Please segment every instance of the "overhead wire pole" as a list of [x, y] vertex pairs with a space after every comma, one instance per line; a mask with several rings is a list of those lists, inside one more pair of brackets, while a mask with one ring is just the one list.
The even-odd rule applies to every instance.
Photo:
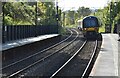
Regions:
[[35, 18], [35, 37], [37, 37], [37, 0], [36, 0], [36, 4], [34, 5], [36, 5], [35, 10], [36, 11]]
[[3, 17], [3, 21], [2, 25], [4, 26], [4, 8], [5, 2], [2, 2], [3, 7], [2, 5]]
[[[64, 10], [63, 12], [64, 8], [60, 7], [61, 8], [61, 12], [63, 16], [62, 17], [62, 27], [66, 26], [65, 25], [65, 14]], [[62, 1], [66, 1], [64, 0], [59, 0], [59, 4], [60, 3], [62, 2], [62, 3], [65, 7], [65, 3]]]
[[35, 8], [36, 12], [35, 17], [36, 18], [35, 23], [36, 27], [37, 25], [37, 0], [36, 2], [36, 10]]
[[[5, 10], [4, 12], [5, 8], [4, 7], [6, 2], [2, 2], [2, 10], [3, 14], [1, 15], [3, 15], [2, 22], [2, 31], [3, 31], [5, 24]], [[3, 35], [2, 39], [3, 41], [2, 40], [3, 44], [5, 42], [5, 38], [4, 33], [2, 33]]]
[[63, 26], [65, 26], [65, 12], [63, 12]]
[[[3, 28], [2, 24], [3, 24], [2, 20], [3, 18], [1, 14], [0, 19], [0, 43], [2, 44], [2, 36], [3, 32], [2, 34], [3, 29], [2, 26]], [[2, 2], [0, 2], [1, 6], [0, 4], [0, 15], [3, 11], [3, 7]], [[2, 57], [0, 57], [0, 68], [2, 68]], [[2, 50], [2, 46], [1, 44], [0, 46], [0, 50]], [[2, 51], [0, 51], [0, 56], [2, 56]], [[0, 74], [1, 74], [2, 74], [2, 70], [0, 70]], [[1, 78], [3, 76], [0, 75], [0, 77]]]
[[57, 25], [58, 29], [58, 33], [59, 33], [59, 29], [58, 20], [58, 0], [56, 0], [56, 11], [57, 9], [56, 13]]
[[110, 32], [111, 34], [112, 26], [112, 2], [110, 2]]
[[[113, 2], [114, 8], [113, 7], [114, 11], [113, 16], [115, 18], [117, 15], [117, 4], [116, 0]], [[117, 20], [116, 22], [114, 18], [113, 23], [114, 25], [113, 32], [114, 33], [118, 32], [117, 31], [116, 27], [117, 29]]]
[[95, 15], [96, 11], [95, 7], [93, 7], [94, 11], [94, 17], [96, 14]]

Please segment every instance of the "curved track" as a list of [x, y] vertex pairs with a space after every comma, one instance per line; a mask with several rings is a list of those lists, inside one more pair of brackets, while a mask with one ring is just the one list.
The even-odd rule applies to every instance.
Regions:
[[[18, 78], [19, 77], [30, 76], [31, 74], [29, 73], [34, 72], [35, 74], [35, 72], [31, 70], [36, 69], [40, 68], [38, 71], [40, 76], [46, 76], [52, 78], [58, 76], [64, 76], [69, 72], [65, 72], [68, 71], [72, 72], [71, 70], [72, 70], [70, 66], [74, 67], [75, 66], [71, 66], [79, 61], [75, 58], [81, 57], [80, 58], [89, 60], [89, 61], [81, 63], [80, 63], [79, 67], [85, 65], [84, 67], [81, 67], [81, 73], [77, 76], [84, 78], [88, 77], [91, 69], [92, 67], [92, 65], [95, 60], [96, 51], [98, 43], [99, 42], [94, 40], [92, 41], [84, 40], [83, 39], [84, 43], [80, 45], [77, 40], [79, 40], [79, 32], [78, 32], [74, 29], [69, 30], [71, 33], [69, 37], [68, 37], [64, 40], [50, 47], [39, 52], [25, 58], [9, 65], [1, 69], [6, 73], [12, 69], [14, 69], [17, 65], [18, 67], [19, 68], [9, 73], [5, 77], [9, 78], [14, 77]], [[85, 51], [85, 47], [89, 47], [87, 46], [92, 45], [93, 50], [90, 51], [92, 52], [90, 52], [86, 50]], [[74, 43], [78, 43], [76, 44], [80, 47], [74, 48], [74, 50], [66, 50], [67, 52], [63, 52], [65, 51], [65, 49], [72, 49], [72, 48], [69, 46], [74, 45], [73, 47], [77, 47], [75, 45], [77, 45]], [[43, 71], [45, 66], [46, 69], [46, 65], [48, 67], [47, 70]], [[24, 66], [20, 67], [18, 66], [25, 64]], [[66, 58], [64, 55], [67, 53], [67, 54]], [[57, 66], [56, 64], [61, 64]], [[66, 60], [63, 60], [64, 58]], [[74, 74], [75, 72], [73, 70]], [[89, 50], [91, 47], [88, 49]], [[59, 61], [58, 59], [59, 57]], [[62, 60], [60, 60], [61, 58]], [[82, 60], [78, 60], [80, 61]], [[52, 72], [51, 70], [52, 68]], [[74, 76], [73, 74], [72, 76]], [[58, 60], [55, 60], [56, 59]], [[57, 61], [59, 62], [56, 62]], [[81, 65], [82, 64], [84, 65]], [[55, 67], [56, 66], [58, 67]]]
[[1, 70], [3, 70], [9, 67], [21, 62], [35, 56], [46, 51], [55, 47], [59, 45], [60, 44], [61, 44], [69, 39], [73, 34], [74, 33], [70, 30], [69, 30], [71, 34], [65, 39], [58, 43], [52, 46], [45, 49], [41, 51], [31, 55], [22, 59], [12, 63], [1, 68], [0, 69]]
[[[45, 54], [45, 56], [41, 56], [43, 57], [39, 58], [39, 60], [33, 62], [35, 63], [32, 63], [24, 67], [19, 69], [19, 70], [12, 72], [6, 76], [9, 78], [10, 77], [22, 76], [19, 74], [26, 70], [35, 65], [43, 61], [53, 55], [65, 48], [73, 42], [74, 42], [74, 41], [78, 36], [78, 32], [77, 32], [74, 30], [70, 31], [72, 30], [68, 30], [72, 33], [71, 34], [69, 37], [62, 41], [46, 49], [44, 49], [44, 50], [34, 54], [34, 55], [29, 56], [16, 62], [2, 68], [2, 69], [7, 71], [7, 70], [12, 68], [8, 68], [12, 66], [13, 67], [17, 64], [18, 64], [24, 61], [29, 59], [29, 61], [31, 57], [32, 58], [37, 55], [40, 54], [44, 55], [41, 53], [46, 53], [48, 51], [52, 49], [52, 51], [56, 51], [51, 53]], [[76, 37], [75, 38], [71, 38], [73, 34], [73, 31], [77, 33]], [[60, 46], [61, 45], [62, 43], [62, 47], [59, 47], [59, 50], [58, 48], [56, 49], [53, 47]], [[68, 43], [63, 43], [66, 42]]]

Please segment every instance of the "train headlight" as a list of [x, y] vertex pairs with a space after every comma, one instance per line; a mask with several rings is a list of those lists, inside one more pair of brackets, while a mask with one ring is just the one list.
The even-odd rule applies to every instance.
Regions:
[[87, 30], [87, 28], [84, 28], [84, 30]]

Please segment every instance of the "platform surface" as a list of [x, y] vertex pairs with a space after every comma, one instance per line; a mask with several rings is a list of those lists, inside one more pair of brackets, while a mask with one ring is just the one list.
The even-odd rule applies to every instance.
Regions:
[[24, 39], [16, 40], [9, 42], [8, 42], [4, 44], [0, 44], [1, 47], [2, 45], [2, 49], [0, 49], [0, 51], [6, 50], [12, 48], [20, 46], [27, 44], [28, 44], [42, 40], [50, 38], [57, 36], [59, 36], [59, 34], [50, 34], [48, 35], [42, 35], [37, 37], [33, 37]]
[[102, 34], [103, 40], [101, 48], [100, 53], [99, 53], [94, 65], [92, 70], [90, 74], [90, 76], [116, 76], [114, 77], [118, 76], [118, 35], [116, 34]]

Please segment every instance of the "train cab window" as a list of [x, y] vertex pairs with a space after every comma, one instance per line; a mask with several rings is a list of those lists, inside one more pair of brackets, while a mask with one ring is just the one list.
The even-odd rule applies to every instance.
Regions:
[[84, 27], [94, 27], [98, 26], [98, 22], [96, 20], [88, 19], [89, 20], [85, 20], [83, 24]]

